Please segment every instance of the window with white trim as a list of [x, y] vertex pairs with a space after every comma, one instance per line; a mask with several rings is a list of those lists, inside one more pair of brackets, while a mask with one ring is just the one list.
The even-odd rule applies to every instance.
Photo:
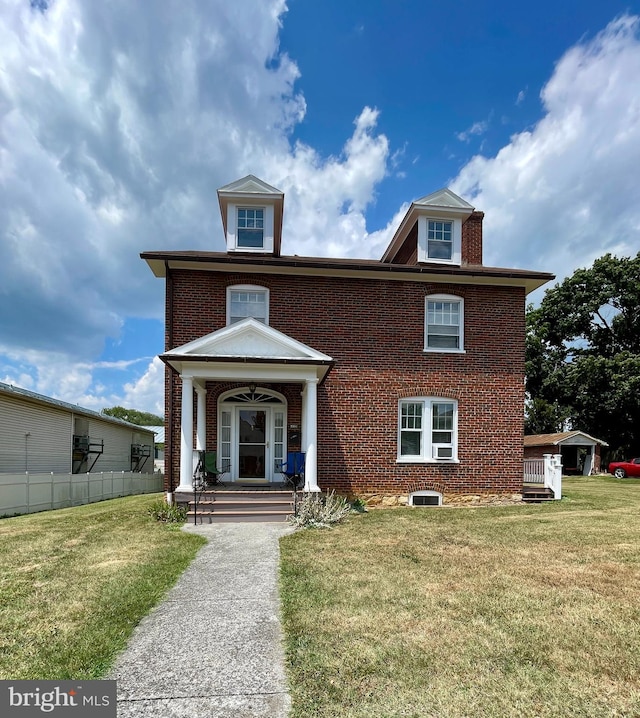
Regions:
[[461, 261], [462, 220], [460, 218], [432, 217], [423, 215], [418, 217], [418, 261], [423, 262], [459, 265]]
[[264, 324], [268, 324], [269, 318], [269, 290], [263, 287], [251, 285], [235, 285], [227, 288], [227, 324], [229, 325], [250, 317]]
[[237, 248], [244, 248], [253, 249], [257, 248], [262, 249], [264, 246], [264, 209], [256, 207], [239, 207], [237, 210]]
[[427, 255], [431, 259], [450, 261], [453, 256], [453, 221], [435, 220], [429, 219], [427, 226]]
[[462, 298], [450, 295], [430, 295], [425, 298], [425, 351], [456, 352], [464, 350], [464, 302]]
[[398, 450], [398, 461], [457, 461], [457, 402], [452, 399], [428, 397], [417, 397], [399, 400]]

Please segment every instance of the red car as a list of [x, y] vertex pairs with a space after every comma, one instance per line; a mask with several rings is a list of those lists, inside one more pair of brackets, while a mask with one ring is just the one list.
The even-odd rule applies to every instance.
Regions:
[[640, 458], [635, 458], [628, 461], [610, 463], [608, 468], [609, 472], [618, 478], [633, 477], [640, 477]]

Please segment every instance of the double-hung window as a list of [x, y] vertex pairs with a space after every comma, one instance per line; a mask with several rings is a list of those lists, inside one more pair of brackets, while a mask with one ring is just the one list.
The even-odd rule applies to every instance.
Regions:
[[427, 227], [427, 253], [429, 259], [444, 260], [451, 261], [453, 256], [453, 221], [435, 220], [429, 219]]
[[448, 295], [430, 295], [425, 298], [425, 351], [457, 352], [463, 350], [464, 318], [463, 313], [464, 303], [462, 298]]
[[264, 208], [237, 208], [237, 247], [252, 249], [264, 247]]
[[402, 399], [399, 404], [398, 460], [411, 462], [420, 461], [457, 461], [457, 401], [449, 399], [426, 397]]
[[232, 324], [243, 320], [250, 317], [264, 324], [268, 324], [269, 316], [269, 290], [263, 287], [250, 285], [235, 285], [227, 288], [227, 324]]
[[461, 261], [462, 237], [462, 218], [453, 217], [449, 218], [442, 218], [422, 215], [418, 217], [418, 261], [429, 263], [460, 265]]

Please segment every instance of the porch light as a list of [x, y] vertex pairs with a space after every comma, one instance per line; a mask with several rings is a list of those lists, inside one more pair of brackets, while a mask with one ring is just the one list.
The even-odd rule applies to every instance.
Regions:
[[256, 384], [252, 382], [249, 386], [250, 399], [252, 400], [255, 398], [256, 388]]

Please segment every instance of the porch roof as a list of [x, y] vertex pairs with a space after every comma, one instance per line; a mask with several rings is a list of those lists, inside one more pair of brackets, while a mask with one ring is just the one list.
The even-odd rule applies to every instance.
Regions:
[[335, 361], [331, 357], [283, 333], [252, 318], [247, 318], [168, 351], [159, 358], [181, 374], [214, 379], [235, 379], [242, 380], [252, 377], [256, 379], [279, 381], [304, 381], [313, 376], [322, 381]]

